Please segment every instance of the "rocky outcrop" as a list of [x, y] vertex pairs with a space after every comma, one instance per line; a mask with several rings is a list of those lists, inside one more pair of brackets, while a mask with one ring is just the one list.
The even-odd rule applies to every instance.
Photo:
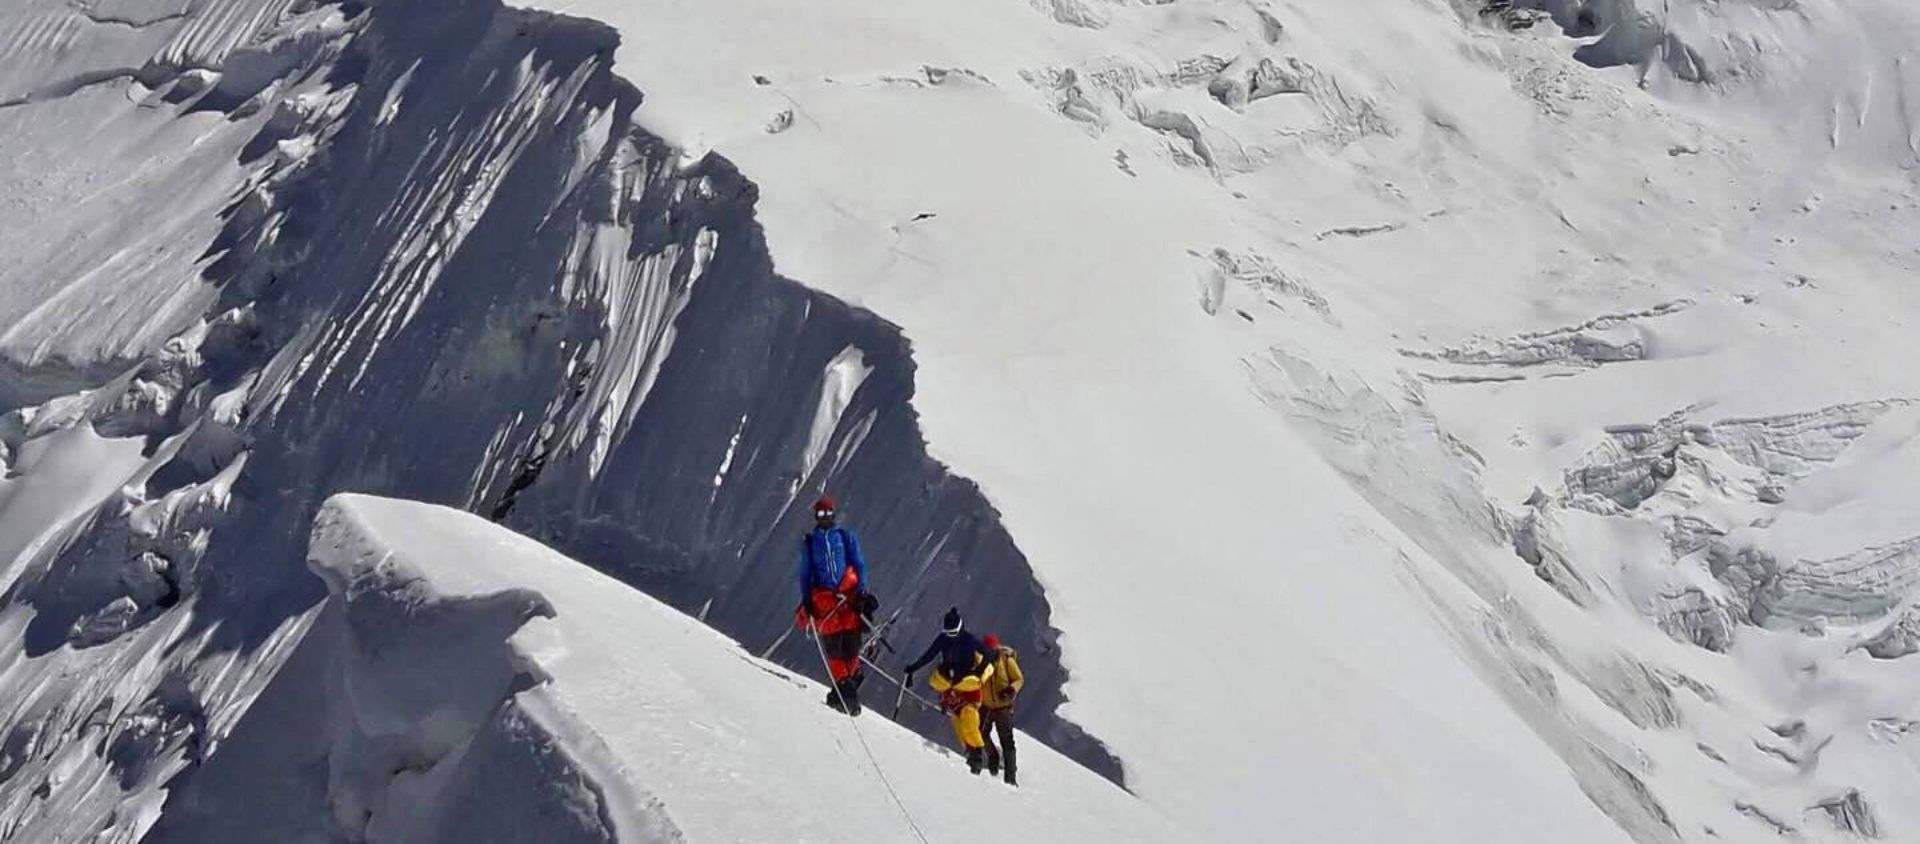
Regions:
[[[170, 254], [187, 266], [190, 298], [187, 310], [150, 308], [93, 364], [11, 355], [5, 395], [21, 403], [0, 427], [10, 457], [27, 459], [58, 440], [119, 455], [109, 496], [81, 493], [19, 572], [2, 614], [26, 642], [4, 668], [37, 703], [0, 711], [14, 775], [0, 786], [0, 829], [36, 840], [79, 840], [129, 820], [171, 777], [209, 757], [307, 631], [323, 585], [301, 568], [304, 522], [337, 490], [376, 492], [451, 504], [507, 522], [750, 643], [768, 643], [791, 621], [793, 556], [812, 495], [835, 493], [875, 562], [874, 585], [903, 636], [926, 628], [951, 603], [1023, 648], [1030, 677], [1021, 726], [1115, 780], [1121, 767], [1098, 743], [1055, 714], [1064, 680], [1057, 630], [1024, 556], [978, 488], [928, 457], [911, 403], [914, 367], [908, 342], [885, 320], [776, 275], [753, 214], [757, 188], [722, 158], [685, 156], [631, 121], [641, 94], [609, 69], [617, 34], [598, 24], [488, 2], [344, 4], [223, 0], [153, 24], [135, 73], [165, 93], [141, 107], [115, 92], [106, 103], [156, 121], [221, 115], [202, 180], [215, 197], [204, 238]], [[797, 637], [774, 657], [804, 670], [818, 659]], [[213, 19], [246, 29], [245, 44], [228, 48]], [[932, 735], [947, 728], [928, 715], [912, 724]], [[137, 712], [194, 713], [125, 721]]]

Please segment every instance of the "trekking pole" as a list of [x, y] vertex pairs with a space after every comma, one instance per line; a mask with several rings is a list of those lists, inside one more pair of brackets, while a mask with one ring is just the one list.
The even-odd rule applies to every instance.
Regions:
[[882, 649], [893, 651], [891, 644], [885, 639], [884, 632], [890, 627], [906, 607], [896, 609], [886, 620], [878, 625], [874, 625], [870, 617], [863, 614], [862, 618], [869, 628], [869, 638], [862, 646], [861, 655], [863, 659], [868, 661]]
[[862, 614], [863, 621], [868, 625], [871, 636], [875, 640], [879, 639], [888, 627], [892, 625], [905, 609], [904, 606], [895, 609], [884, 622], [874, 625], [870, 616]]
[[896, 701], [895, 714], [897, 714], [901, 703], [906, 697], [910, 697], [925, 706], [936, 711], [941, 711], [937, 704], [922, 697], [908, 688], [910, 684], [906, 679], [896, 679], [871, 661], [863, 658], [861, 663], [888, 682], [896, 685], [900, 691]]
[[769, 660], [772, 654], [791, 634], [795, 628], [794, 626], [789, 626], [782, 632], [780, 636], [759, 655], [759, 658], [763, 660]]

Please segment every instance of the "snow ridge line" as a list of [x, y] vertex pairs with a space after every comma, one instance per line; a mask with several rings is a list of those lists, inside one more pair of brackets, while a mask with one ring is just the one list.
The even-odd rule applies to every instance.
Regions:
[[[330, 498], [315, 521], [307, 566], [328, 584], [328, 603], [349, 622], [331, 629], [345, 632], [346, 653], [335, 662], [352, 717], [330, 727], [346, 734], [333, 743], [347, 754], [331, 762], [351, 771], [370, 767], [354, 763], [396, 743], [418, 756], [421, 748], [439, 751], [420, 773], [441, 788], [415, 786], [396, 776], [386, 783], [351, 777], [329, 784], [328, 799], [334, 813], [364, 800], [369, 811], [368, 831], [418, 834], [441, 822], [457, 833], [474, 807], [462, 802], [473, 798], [448, 784], [520, 783], [527, 776], [547, 784], [522, 799], [576, 805], [589, 794], [592, 811], [567, 813], [582, 828], [569, 831], [597, 841], [685, 840], [660, 799], [639, 789], [597, 731], [553, 694], [536, 645], [527, 640], [532, 622], [556, 616], [554, 602], [538, 588], [498, 585], [490, 575], [448, 568], [423, 550], [440, 547], [450, 538], [435, 532], [416, 533], [412, 524], [387, 511], [399, 504], [356, 494]], [[396, 809], [396, 802], [407, 807], [402, 826], [380, 826], [382, 811]], [[407, 501], [404, 515], [424, 517], [425, 506]], [[372, 728], [377, 734], [370, 743], [355, 739]], [[465, 736], [449, 741], [449, 727]]]
[[[129, 424], [169, 442], [140, 468], [134, 496], [190, 504], [203, 482], [229, 489], [244, 445], [246, 484], [232, 494], [232, 507], [275, 517], [166, 526], [165, 547], [193, 548], [194, 556], [169, 555], [165, 578], [139, 557], [137, 605], [118, 600], [118, 582], [61, 592], [63, 583], [126, 567], [128, 518], [112, 508], [66, 528], [14, 602], [38, 604], [29, 651], [55, 671], [123, 678], [114, 694], [127, 706], [191, 713], [140, 739], [133, 760], [158, 772], [120, 794], [74, 787], [110, 773], [117, 759], [86, 757], [82, 776], [48, 779], [72, 734], [37, 743], [0, 797], [43, 808], [59, 824], [24, 829], [35, 840], [86, 840], [105, 825], [143, 823], [126, 807], [152, 800], [168, 770], [149, 763], [186, 746], [196, 767], [213, 767], [234, 723], [250, 718], [255, 690], [272, 682], [287, 654], [260, 641], [304, 642], [307, 631], [294, 623], [326, 595], [318, 580], [283, 573], [305, 543], [281, 525], [310, 519], [326, 494], [343, 488], [458, 501], [543, 537], [608, 572], [640, 556], [750, 570], [793, 529], [792, 513], [759, 493], [785, 486], [809, 433], [805, 414], [790, 420], [763, 408], [821, 394], [822, 368], [838, 349], [858, 347], [874, 370], [825, 441], [819, 469], [806, 480], [875, 504], [863, 538], [895, 560], [909, 620], [938, 591], [1005, 613], [987, 622], [1044, 646], [1030, 665], [1028, 731], [1118, 784], [1124, 771], [1100, 743], [1055, 713], [1065, 672], [1051, 660], [1059, 640], [1026, 560], [976, 487], [926, 455], [911, 405], [912, 349], [885, 320], [774, 274], [751, 211], [756, 189], [718, 156], [682, 170], [673, 152], [626, 120], [640, 93], [603, 68], [611, 36], [584, 21], [515, 12], [473, 0], [471, 17], [448, 15], [434, 4], [397, 2], [341, 18], [324, 8], [247, 39], [240, 51], [259, 73], [213, 68], [198, 78], [199, 106], [156, 100], [151, 108], [229, 111], [253, 135], [242, 162], [254, 180], [224, 214], [223, 257], [193, 274], [220, 295], [195, 328], [172, 339], [191, 366], [112, 380], [131, 360], [98, 372], [47, 362], [0, 381], [0, 400], [26, 405], [64, 401], [28, 439], [89, 423]], [[504, 111], [559, 97], [576, 98], [542, 137], [506, 165], [506, 190], [467, 207], [488, 234], [450, 244], [466, 288], [458, 298], [436, 291], [412, 332], [432, 342], [410, 348], [389, 335], [359, 388], [294, 379], [304, 353], [320, 358], [326, 328], [351, 319], [360, 293], [378, 289], [405, 233], [370, 231], [374, 209], [405, 206], [419, 184], [393, 160], [435, 170], [426, 184], [456, 167], [450, 133], [500, 131]], [[613, 437], [608, 480], [597, 486], [553, 430], [589, 403], [574, 388], [620, 377], [604, 339], [610, 305], [555, 293], [567, 265], [560, 232], [596, 221], [650, 232], [645, 249], [685, 244], [670, 273], [679, 285], [712, 259], [643, 425]], [[712, 626], [745, 639], [778, 616], [753, 605], [758, 587], [716, 604]], [[686, 534], [657, 526], [692, 497], [674, 484], [695, 479], [712, 520], [673, 519]], [[647, 590], [672, 604], [712, 596], [712, 585], [689, 576]], [[42, 700], [59, 713], [91, 712], [93, 691], [58, 688]], [[753, 376], [690, 400], [686, 385], [717, 369]], [[283, 1], [221, 2], [221, 19], [240, 22]], [[575, 491], [614, 489], [608, 512], [580, 512]], [[151, 678], [108, 668], [107, 656], [165, 667]], [[369, 444], [359, 426], [368, 418], [394, 419], [390, 436]], [[636, 330], [660, 311], [637, 303], [618, 317]], [[474, 419], [472, 443], [432, 421], [455, 417]], [[710, 479], [732, 439], [737, 452], [718, 493]], [[47, 719], [17, 712], [0, 725], [24, 734]], [[91, 647], [65, 648], [76, 620], [110, 622], [83, 626]], [[174, 687], [202, 673], [223, 678], [214, 690]], [[700, 231], [656, 224], [693, 218], [715, 224]], [[542, 80], [528, 85], [518, 69], [529, 55]], [[59, 394], [115, 382], [82, 402]], [[766, 348], [771, 335], [780, 356], [770, 362], [744, 350]], [[249, 490], [294, 490], [268, 503]], [[197, 573], [232, 588], [202, 591]], [[726, 419], [708, 439], [705, 413]], [[167, 816], [193, 817], [169, 798]]]

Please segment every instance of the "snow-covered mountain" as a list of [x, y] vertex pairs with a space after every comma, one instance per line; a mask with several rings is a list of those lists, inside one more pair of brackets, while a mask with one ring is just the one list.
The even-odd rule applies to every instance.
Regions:
[[178, 779], [149, 841], [310, 840], [331, 821], [372, 841], [658, 841], [959, 840], [971, 836], [983, 804], [991, 804], [998, 822], [1040, 840], [1165, 841], [1178, 835], [1169, 821], [1120, 789], [1041, 746], [1022, 766], [1040, 779], [1023, 791], [954, 773], [959, 761], [882, 719], [855, 722], [818, 704], [819, 687], [762, 663], [698, 622], [530, 540], [450, 508], [343, 494], [327, 501], [316, 522], [308, 565], [329, 585], [328, 600], [311, 618], [298, 649], [231, 735], [226, 748]]
[[[911, 840], [901, 810], [936, 841], [973, 836], [962, 802], [1024, 840], [1703, 841], [1918, 839], [1920, 678], [1920, 380], [1907, 337], [1917, 302], [1920, 10], [1898, 0], [1542, 1], [1326, 0], [699, 0], [17, 0], [0, 11], [0, 572], [0, 838], [23, 840], [514, 840], [563, 827], [582, 840]], [[1054, 749], [1021, 792], [986, 787], [869, 712], [876, 769], [818, 705], [812, 645], [793, 637], [766, 666], [653, 602], [484, 524], [420, 505], [328, 497], [345, 490], [449, 504], [533, 537], [759, 651], [790, 623], [792, 548], [814, 494], [834, 492], [866, 543], [903, 647], [950, 604], [1024, 649], [1033, 679], [1020, 725]], [[792, 789], [821, 779], [858, 783], [856, 817], [836, 826]]]

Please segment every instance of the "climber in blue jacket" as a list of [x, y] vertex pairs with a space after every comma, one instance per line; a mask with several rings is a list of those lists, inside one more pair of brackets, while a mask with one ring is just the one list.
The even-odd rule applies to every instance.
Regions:
[[795, 612], [796, 624], [802, 628], [811, 627], [820, 643], [834, 687], [827, 697], [828, 705], [857, 715], [861, 710], [857, 689], [864, 679], [861, 658], [868, 618], [879, 605], [868, 590], [867, 569], [857, 538], [850, 530], [837, 525], [837, 507], [832, 498], [823, 497], [814, 503], [815, 528], [802, 539], [798, 561], [799, 605]]

